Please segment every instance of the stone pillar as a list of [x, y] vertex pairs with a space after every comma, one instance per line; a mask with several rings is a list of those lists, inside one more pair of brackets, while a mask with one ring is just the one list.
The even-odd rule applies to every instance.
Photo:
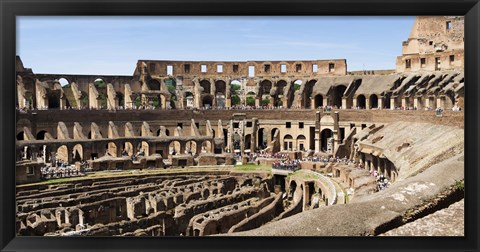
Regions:
[[356, 108], [357, 108], [357, 100], [355, 97], [353, 100], [353, 107]]
[[315, 124], [315, 133], [314, 137], [315, 145], [315, 152], [320, 152], [321, 148], [320, 149], [321, 141], [320, 129], [321, 127], [320, 123], [321, 117], [321, 112], [317, 111], [316, 113]]
[[167, 107], [167, 100], [165, 96], [166, 95], [160, 95], [159, 99], [160, 97], [161, 107], [161, 108], [165, 110]]
[[385, 97], [379, 97], [378, 100], [378, 107], [379, 109], [383, 109], [383, 98]]
[[366, 98], [365, 103], [365, 109], [371, 109], [370, 106], [370, 102], [369, 98]]
[[444, 109], [445, 109], [444, 106], [443, 99], [442, 101], [441, 97], [437, 97], [436, 100], [436, 102], [437, 106], [435, 107], [440, 107]]
[[258, 106], [256, 107], [260, 106], [261, 102], [261, 96], [260, 98], [256, 97], [255, 100], [255, 106]]
[[46, 145], [43, 145], [43, 153], [42, 151], [43, 155], [43, 161], [46, 165], [47, 161], [47, 149]]
[[390, 108], [391, 110], [395, 109], [395, 99], [396, 98], [392, 97], [390, 99]]
[[401, 107], [406, 108], [407, 106], [406, 102], [406, 98], [404, 97], [402, 97], [401, 102]]
[[[314, 98], [310, 98], [310, 109], [316, 109], [315, 104], [315, 99]], [[305, 107], [305, 109], [309, 109], [307, 108]]]
[[342, 98], [342, 109], [347, 109], [347, 98], [343, 97]]

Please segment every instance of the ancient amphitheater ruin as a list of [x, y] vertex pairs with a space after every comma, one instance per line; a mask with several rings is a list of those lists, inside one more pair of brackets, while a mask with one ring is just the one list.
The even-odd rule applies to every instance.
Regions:
[[[132, 76], [75, 75], [33, 73], [17, 56], [16, 172], [17, 234], [23, 236], [196, 236], [215, 235], [256, 236], [260, 235], [305, 236], [426, 235], [432, 226], [419, 224], [409, 230], [408, 226], [430, 216], [429, 223], [441, 222], [452, 230], [444, 227], [439, 235], [463, 235], [464, 161], [464, 84], [463, 17], [417, 17], [408, 39], [402, 43], [402, 55], [396, 58], [396, 70], [348, 71], [346, 59], [325, 60], [218, 62], [139, 60]], [[451, 226], [430, 214], [449, 207], [457, 207]]]

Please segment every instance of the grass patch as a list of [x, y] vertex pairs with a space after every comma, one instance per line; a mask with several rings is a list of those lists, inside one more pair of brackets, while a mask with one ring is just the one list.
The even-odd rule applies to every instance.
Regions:
[[272, 169], [269, 167], [264, 165], [248, 164], [241, 164], [243, 165], [238, 165], [234, 167], [234, 170], [241, 171], [269, 171]]
[[319, 179], [316, 175], [305, 173], [301, 171], [297, 171], [297, 172], [292, 173], [287, 176], [287, 179], [298, 178], [305, 180], [317, 180]]

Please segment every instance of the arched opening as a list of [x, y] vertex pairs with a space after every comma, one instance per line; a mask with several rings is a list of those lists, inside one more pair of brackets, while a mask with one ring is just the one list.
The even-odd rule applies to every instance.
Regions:
[[64, 78], [60, 78], [58, 81], [62, 87], [69, 87], [70, 82], [66, 79]]
[[202, 99], [202, 106], [207, 109], [212, 107], [212, 102], [213, 100], [211, 95], [205, 95]]
[[50, 90], [47, 92], [48, 104], [48, 108], [51, 109], [55, 109], [60, 108], [60, 94], [61, 96], [60, 90]]
[[241, 100], [239, 94], [240, 96], [241, 90], [241, 82], [237, 80], [232, 80], [230, 84], [230, 85], [231, 105], [233, 106], [242, 104], [241, 103]]
[[323, 129], [321, 132], [321, 150], [328, 153], [332, 151], [333, 151], [333, 133], [331, 129]]
[[188, 154], [192, 155], [196, 155], [197, 153], [197, 143], [195, 141], [191, 140], [192, 141], [188, 141], [186, 144], [185, 152]]
[[204, 141], [203, 141], [202, 145], [202, 149], [201, 151], [205, 153], [211, 153], [212, 151], [212, 145], [210, 141], [206, 140]]
[[444, 109], [452, 109], [455, 103], [455, 95], [453, 91], [447, 91], [443, 97], [442, 96], [443, 104]]
[[203, 89], [202, 94], [211, 94], [211, 85], [209, 81], [207, 80], [202, 80], [201, 82], [200, 80], [200, 85]]
[[227, 146], [228, 144], [228, 129], [223, 129], [224, 144], [224, 146]]
[[423, 109], [425, 106], [425, 100], [423, 96], [419, 96], [418, 98], [417, 96], [417, 109]]
[[293, 180], [290, 182], [289, 189], [289, 198], [293, 198], [294, 194], [294, 191], [295, 193], [297, 187], [297, 183]]
[[358, 95], [357, 98], [357, 108], [361, 109], [365, 109], [366, 107], [366, 99], [364, 95]]
[[323, 105], [323, 96], [321, 94], [317, 94], [314, 99], [314, 107], [317, 108], [322, 107]]
[[68, 149], [66, 145], [61, 145], [57, 150], [55, 158], [59, 163], [60, 161], [60, 165], [65, 164], [67, 164], [68, 160], [68, 156], [69, 154]]
[[75, 162], [79, 162], [83, 160], [84, 152], [83, 154], [83, 149], [82, 145], [78, 144], [77, 144], [73, 147], [72, 156], [72, 161]]
[[[275, 93], [273, 96], [273, 106], [278, 107], [288, 106], [288, 101], [289, 103], [288, 97], [284, 96], [288, 93], [285, 89], [287, 85], [287, 82], [283, 80], [279, 80], [276, 84]], [[284, 104], [283, 99], [284, 99], [287, 98], [287, 104]]]
[[150, 91], [151, 90], [160, 91], [161, 89], [161, 84], [158, 80], [152, 79], [150, 80], [149, 80], [147, 85]]
[[176, 107], [177, 98], [176, 93], [176, 80], [172, 78], [168, 78], [163, 82], [165, 82], [165, 86], [167, 90], [170, 94], [170, 100], [167, 100], [168, 98], [165, 99], [166, 104], [167, 108], [169, 107], [175, 109]]
[[310, 207], [311, 209], [316, 208], [318, 207], [318, 203], [317, 205], [314, 205], [314, 201], [313, 200], [315, 192], [315, 182], [309, 182], [307, 183], [308, 187], [308, 195], [306, 199], [305, 200], [307, 201], [306, 204], [311, 206]]
[[47, 131], [43, 130], [41, 131], [40, 131], [37, 133], [36, 138], [38, 140], [45, 140], [45, 133], [46, 135]]
[[306, 137], [303, 135], [298, 135], [297, 138], [297, 150], [303, 151], [305, 150], [306, 142]]
[[247, 107], [248, 106], [255, 106], [255, 100], [256, 94], [253, 92], [251, 91], [247, 93], [247, 96], [245, 102]]
[[107, 84], [105, 80], [101, 78], [96, 78], [94, 81], [94, 86], [97, 88], [105, 88]]
[[18, 133], [16, 137], [16, 139], [20, 141], [24, 140], [24, 132], [22, 131]]
[[170, 155], [174, 155], [181, 154], [180, 152], [181, 148], [180, 142], [178, 141], [172, 141], [171, 143], [170, 141], [169, 148], [169, 153]]
[[247, 134], [245, 137], [244, 143], [245, 149], [246, 150], [250, 150], [251, 148], [251, 134]]
[[190, 92], [185, 92], [184, 107], [187, 108], [193, 108], [194, 106], [194, 95]]
[[233, 136], [233, 146], [234, 150], [240, 150], [241, 148], [241, 137], [236, 131]]
[[288, 134], [284, 136], [283, 140], [283, 144], [284, 148], [282, 148], [286, 151], [291, 151], [293, 148], [293, 137], [290, 135]]
[[125, 101], [124, 94], [120, 92], [116, 92], [116, 96], [118, 101], [118, 106], [124, 108], [125, 106]]
[[272, 141], [274, 140], [276, 136], [275, 134], [279, 134], [279, 129], [277, 128], [273, 128], [271, 131], [271, 141]]
[[129, 157], [133, 156], [134, 152], [133, 144], [129, 142], [125, 142], [123, 146], [122, 155], [123, 156], [131, 156]]
[[149, 153], [149, 145], [146, 141], [142, 141], [140, 145], [140, 148], [138, 148], [139, 152], [139, 153], [143, 153], [145, 155], [143, 156], [147, 156], [151, 155]]
[[106, 151], [105, 154], [112, 157], [117, 157], [117, 147], [115, 143], [113, 142], [109, 142], [106, 147]]
[[265, 128], [260, 128], [258, 131], [257, 138], [258, 142], [257, 144], [258, 148], [263, 149], [265, 149], [267, 146], [267, 132]]
[[166, 136], [170, 136], [170, 132], [167, 128], [165, 131]]
[[226, 93], [226, 82], [222, 80], [218, 80], [216, 81], [215, 82], [215, 93], [217, 94], [219, 93], [225, 95]]
[[259, 94], [258, 95], [263, 98], [263, 95], [269, 95], [272, 87], [272, 82], [268, 80], [263, 80], [260, 84], [259, 90]]
[[332, 98], [330, 104], [331, 106], [335, 106], [339, 109], [342, 105], [342, 98], [344, 93], [346, 89], [346, 86], [342, 85], [339, 85], [334, 87], [331, 97]]
[[369, 103], [370, 103], [369, 105], [370, 109], [377, 109], [378, 107], [378, 96], [376, 94], [372, 94], [369, 99]]
[[[316, 81], [317, 80], [311, 80], [306, 83], [303, 93], [303, 105], [305, 109], [310, 109], [311, 107], [311, 98], [313, 90], [314, 85], [315, 87]], [[317, 108], [318, 106], [314, 104], [314, 107]], [[321, 104], [320, 106], [322, 106]], [[322, 98], [323, 100], [323, 97]]]

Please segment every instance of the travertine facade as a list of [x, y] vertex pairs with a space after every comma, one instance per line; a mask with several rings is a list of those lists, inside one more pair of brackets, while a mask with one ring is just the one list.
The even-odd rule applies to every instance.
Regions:
[[408, 39], [402, 43], [402, 56], [397, 57], [397, 72], [433, 71], [456, 70], [460, 70], [464, 68], [464, 18], [453, 16], [421, 16], [416, 18], [415, 22]]

